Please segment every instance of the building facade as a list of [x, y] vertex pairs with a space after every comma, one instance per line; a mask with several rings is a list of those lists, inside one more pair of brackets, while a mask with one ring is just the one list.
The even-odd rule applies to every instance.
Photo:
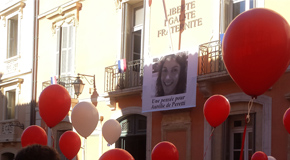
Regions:
[[0, 2], [0, 19], [1, 23], [0, 28], [0, 89], [0, 124], [1, 128], [0, 137], [0, 159], [3, 160], [13, 159], [18, 150], [21, 149], [21, 135], [24, 129], [29, 126], [34, 124], [34, 110], [36, 107], [36, 96], [32, 94], [35, 84], [32, 80], [34, 75], [33, 74], [35, 68], [34, 64], [35, 42], [35, 9], [35, 5], [34, 1], [14, 0], [5, 0]]
[[[113, 148], [123, 148], [130, 152], [136, 160], [150, 160], [152, 151], [155, 145], [162, 141], [169, 141], [176, 145], [179, 152], [179, 159], [184, 160], [202, 159], [211, 160], [232, 160], [239, 159], [241, 148], [241, 143], [245, 125], [244, 116], [248, 111], [248, 104], [251, 97], [247, 95], [237, 86], [228, 73], [223, 63], [221, 47], [222, 43], [222, 37], [231, 21], [239, 14], [252, 8], [266, 8], [274, 10], [283, 16], [290, 23], [290, 16], [286, 6], [290, 5], [289, 1], [259, 0], [181, 0], [165, 1], [135, 0], [96, 1], [82, 0], [14, 0], [0, 2], [0, 19], [2, 23], [0, 27], [0, 55], [1, 67], [0, 84], [1, 94], [0, 106], [2, 111], [0, 117], [2, 128], [0, 136], [0, 149], [1, 159], [11, 160], [21, 147], [21, 134], [23, 129], [33, 124], [39, 125], [46, 129], [48, 136], [48, 145], [53, 146], [61, 153], [58, 147], [58, 141], [62, 133], [68, 130], [74, 130], [70, 118], [70, 114], [61, 122], [53, 128], [48, 128], [39, 115], [37, 105], [33, 102], [37, 101], [43, 89], [54, 83], [51, 79], [55, 79], [69, 91], [72, 99], [71, 111], [78, 102], [89, 101], [97, 102], [96, 106], [100, 116], [98, 125], [92, 134], [86, 139], [82, 137], [82, 146], [78, 155], [73, 159], [97, 159], [105, 152]], [[250, 113], [251, 119], [245, 135], [244, 159], [248, 159], [255, 151], [261, 151], [278, 159], [290, 159], [290, 148], [289, 136], [282, 123], [283, 115], [289, 105], [289, 66], [285, 73], [270, 89], [253, 101], [253, 106]], [[192, 57], [188, 55], [187, 62], [187, 75], [185, 98], [192, 103], [183, 106], [182, 96], [169, 95], [160, 97], [150, 92], [155, 92], [155, 85], [158, 78], [158, 63], [162, 57], [181, 52], [194, 53], [196, 60], [194, 64], [191, 63]], [[229, 101], [231, 105], [230, 115], [224, 123], [213, 130], [204, 117], [203, 108], [205, 101], [211, 96], [217, 94], [224, 95]], [[111, 118], [119, 121], [122, 131], [119, 139], [113, 145], [108, 145], [102, 134], [102, 124]], [[73, 85], [77, 79], [81, 79], [85, 85], [82, 93], [76, 95]], [[179, 102], [172, 108], [164, 108], [159, 101], [171, 102], [172, 98]], [[126, 62], [126, 68], [117, 65], [121, 62]], [[99, 95], [91, 97], [95, 90]]]

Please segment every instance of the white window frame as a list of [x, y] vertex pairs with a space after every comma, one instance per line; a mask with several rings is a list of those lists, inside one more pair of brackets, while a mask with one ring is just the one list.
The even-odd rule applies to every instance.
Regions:
[[[132, 9], [132, 21], [131, 42], [131, 52], [130, 56], [132, 56], [131, 59], [132, 60], [138, 60], [134, 58], [134, 55], [140, 54], [140, 58], [138, 59], [142, 59], [142, 34], [143, 30], [144, 16], [144, 9], [142, 3], [137, 3], [139, 4], [134, 5]], [[142, 24], [134, 25], [135, 23], [135, 11], [139, 9], [142, 9], [143, 11], [143, 20]], [[136, 36], [140, 36], [140, 53], [135, 53], [134, 50], [135, 39], [134, 37]], [[142, 33], [137, 33], [140, 31]]]
[[[16, 101], [16, 91], [14, 88], [13, 90], [9, 90], [5, 92], [5, 98], [6, 96], [5, 101], [6, 101], [5, 106], [5, 120], [15, 119]], [[10, 98], [9, 94], [10, 94], [13, 93], [14, 95], [14, 105], [9, 105], [10, 100], [11, 102]], [[10, 112], [9, 110], [10, 108]]]
[[[61, 71], [60, 75], [63, 76], [70, 76], [74, 75], [75, 54], [75, 38], [76, 32], [75, 28], [73, 24], [63, 24], [63, 25], [59, 27], [62, 27], [62, 47], [64, 44], [63, 45], [64, 41], [64, 28], [65, 28], [69, 29], [71, 26], [72, 31], [70, 33], [67, 29], [68, 33], [66, 37], [67, 39], [67, 43], [65, 48], [61, 47], [62, 48], [61, 65]], [[56, 47], [55, 58], [56, 56], [55, 63], [56, 68], [55, 72], [55, 75], [58, 75], [59, 67], [59, 38], [61, 37], [57, 36], [58, 35], [59, 35], [60, 28], [57, 28], [56, 32], [56, 43], [57, 41]], [[66, 52], [66, 60], [64, 63], [63, 60], [63, 52]], [[63, 71], [63, 66], [65, 63], [65, 71]], [[72, 59], [70, 60], [69, 61], [69, 56]], [[71, 42], [70, 46], [69, 47], [69, 42]], [[71, 37], [70, 37], [69, 33], [70, 34], [72, 34]], [[70, 38], [72, 39], [70, 41], [69, 38]]]
[[[245, 11], [246, 11], [250, 9], [250, 1], [252, 0], [222, 0], [221, 3], [221, 16], [220, 29], [220, 33], [224, 33], [227, 27], [233, 19], [233, 5], [234, 3], [238, 3], [244, 1], [245, 1]], [[253, 0], [253, 8], [262, 7], [264, 7], [264, 0]], [[225, 15], [228, 14], [230, 15]], [[227, 7], [229, 8], [226, 8]]]
[[[21, 29], [20, 31], [20, 21], [21, 23], [20, 19], [21, 19], [18, 13], [14, 13], [8, 16], [7, 17], [6, 23], [7, 29], [6, 27], [7, 31], [6, 29], [7, 35], [6, 33], [7, 37], [6, 53], [6, 59], [11, 59], [17, 57], [19, 55], [20, 33]], [[10, 28], [9, 20], [13, 18], [13, 17], [17, 16], [17, 35], [16, 39], [17, 37], [16, 46], [16, 55], [12, 56], [9, 56], [10, 52], [10, 45], [9, 47], [10, 43], [10, 32], [11, 26]]]
[[[230, 144], [229, 149], [230, 155], [230, 159], [234, 159], [234, 151], [241, 151], [241, 148], [235, 149], [234, 148], [234, 134], [237, 133], [241, 133], [243, 135], [245, 126], [244, 125], [240, 127], [231, 128], [229, 125], [230, 135]], [[249, 149], [249, 135], [250, 131], [253, 135], [254, 137], [255, 133], [253, 131], [256, 129], [252, 129], [255, 127], [254, 121], [253, 121], [251, 126], [248, 125], [246, 131], [245, 139], [244, 143], [244, 147], [243, 149], [244, 155], [243, 155], [245, 160], [247, 160], [249, 156], [248, 152], [251, 150], [253, 154], [253, 148], [251, 149]], [[255, 144], [255, 141], [253, 141], [253, 144]], [[230, 116], [234, 116], [236, 115], [232, 115]], [[244, 120], [242, 119], [241, 119], [242, 121]], [[240, 116], [239, 114], [238, 116]], [[253, 114], [252, 116], [254, 116]], [[243, 137], [242, 138], [243, 140]]]
[[[244, 160], [248, 160], [249, 154], [248, 154], [250, 150], [251, 150], [253, 154], [253, 149], [249, 149], [249, 135], [250, 131], [254, 136], [253, 129], [251, 128], [247, 128], [245, 138], [244, 147], [243, 151], [244, 153], [243, 157], [244, 155]], [[238, 130], [233, 130], [230, 134], [230, 159], [231, 159], [235, 158], [233, 156], [233, 152], [236, 151], [240, 151], [241, 149], [234, 150], [233, 147], [233, 139], [234, 133], [239, 133], [243, 134], [244, 130], [242, 129]]]
[[[3, 104], [4, 107], [3, 108], [2, 117], [4, 118], [1, 120], [5, 121], [9, 121], [13, 120], [18, 119], [18, 110], [16, 106], [18, 105], [19, 93], [19, 89], [18, 85], [20, 84], [14, 84], [10, 86], [8, 86], [3, 88], [4, 97]], [[6, 96], [8, 91], [12, 91], [14, 90], [15, 92], [15, 99], [14, 118], [8, 119], [6, 118], [7, 114], [7, 104], [8, 100]]]
[[[131, 1], [133, 0], [122, 3], [122, 27], [121, 48], [121, 52], [120, 59], [122, 58], [126, 58], [128, 62], [129, 61], [133, 61], [134, 59], [134, 35], [139, 35], [138, 31], [141, 31], [140, 37], [141, 35], [140, 54], [140, 59], [144, 58], [143, 57], [143, 38], [144, 40], [143, 32], [145, 16], [143, 2], [142, 0], [136, 1]], [[143, 8], [143, 17], [142, 24], [136, 25], [134, 25], [135, 15], [135, 10], [142, 8]]]
[[[3, 59], [5, 59], [4, 63], [8, 63], [14, 60], [18, 60], [20, 57], [20, 52], [21, 44], [20, 46], [21, 34], [21, 23], [23, 16], [23, 9], [25, 6], [25, 2], [20, 1], [16, 3], [8, 3], [3, 6], [2, 7], [3, 10], [0, 10], [0, 16], [4, 23], [3, 22], [4, 30], [4, 34], [2, 35], [6, 35], [3, 46], [5, 46], [5, 58], [3, 55]], [[18, 17], [18, 24], [17, 43], [17, 47], [16, 56], [15, 56], [8, 58], [8, 20], [17, 15]]]

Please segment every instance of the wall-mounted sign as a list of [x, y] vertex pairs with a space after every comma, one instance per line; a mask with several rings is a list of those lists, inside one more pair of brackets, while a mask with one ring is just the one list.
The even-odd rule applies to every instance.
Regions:
[[172, 51], [183, 50], [190, 50], [192, 47], [215, 40], [219, 39], [219, 5], [220, 5], [218, 0], [199, 0], [201, 1], [193, 0], [159, 0], [157, 1], [152, 1], [151, 5], [147, 10], [147, 16], [149, 20], [149, 31], [145, 32], [149, 35], [150, 56], [158, 56], [162, 53], [168, 53]]
[[197, 70], [198, 56], [197, 51], [192, 52], [188, 51], [179, 51], [174, 53], [152, 58], [144, 67], [143, 87], [142, 100], [142, 111], [147, 112], [167, 110], [195, 107], [196, 105], [196, 92]]

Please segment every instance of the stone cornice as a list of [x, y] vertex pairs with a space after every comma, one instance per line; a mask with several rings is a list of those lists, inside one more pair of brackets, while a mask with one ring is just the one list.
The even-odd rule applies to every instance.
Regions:
[[38, 18], [39, 20], [43, 18], [47, 18], [47, 19], [52, 21], [52, 31], [54, 35], [56, 33], [56, 29], [60, 27], [65, 23], [71, 24], [72, 22], [74, 26], [78, 26], [79, 18], [79, 11], [80, 11], [82, 7], [82, 3], [79, 2], [79, 0], [73, 0], [75, 1], [70, 1], [70, 2], [60, 6], [52, 9], [49, 11], [39, 15]]

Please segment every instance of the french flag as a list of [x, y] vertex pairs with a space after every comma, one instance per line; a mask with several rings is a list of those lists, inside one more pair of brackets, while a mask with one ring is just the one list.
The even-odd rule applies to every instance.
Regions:
[[126, 71], [126, 59], [121, 59], [119, 60], [118, 61], [118, 69], [119, 73], [122, 73]]
[[57, 81], [56, 76], [52, 76], [54, 77], [51, 77], [51, 84], [57, 84]]

